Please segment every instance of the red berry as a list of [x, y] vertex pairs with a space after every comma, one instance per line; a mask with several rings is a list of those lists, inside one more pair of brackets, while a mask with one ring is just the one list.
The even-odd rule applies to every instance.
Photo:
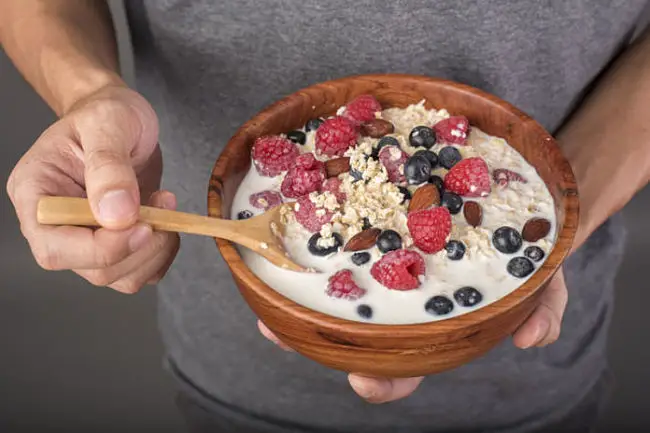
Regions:
[[254, 207], [265, 210], [265, 211], [269, 209], [279, 205], [283, 202], [281, 194], [277, 192], [273, 191], [262, 191], [257, 193], [252, 194], [249, 198], [249, 203]]
[[329, 278], [328, 290], [327, 288], [326, 294], [331, 297], [341, 298], [349, 300], [356, 300], [362, 297], [366, 294], [366, 290], [358, 286], [352, 278], [352, 272], [349, 270], [341, 270]]
[[470, 126], [468, 119], [464, 116], [452, 116], [442, 120], [435, 124], [433, 128], [436, 133], [436, 136], [439, 142], [458, 145], [465, 145], [469, 134]]
[[333, 177], [325, 180], [322, 186], [322, 191], [324, 192], [328, 191], [336, 196], [338, 202], [341, 204], [346, 200], [346, 194], [340, 191], [340, 189], [342, 182], [339, 178]]
[[295, 218], [301, 225], [311, 232], [316, 232], [320, 231], [323, 225], [330, 222], [332, 216], [332, 212], [323, 208], [317, 208], [308, 196], [303, 196], [297, 200], [295, 211]]
[[489, 173], [487, 164], [481, 157], [473, 157], [462, 160], [452, 167], [445, 176], [444, 181], [444, 186], [446, 190], [450, 191], [462, 196], [473, 197], [487, 196], [491, 190]]
[[317, 152], [331, 157], [336, 156], [342, 156], [351, 147], [355, 146], [358, 136], [358, 132], [355, 125], [347, 119], [339, 116], [325, 120], [321, 126], [317, 129], [315, 139], [315, 145]]
[[508, 183], [512, 181], [516, 182], [527, 183], [527, 179], [520, 174], [516, 172], [506, 169], [501, 168], [499, 169], [495, 169], [492, 174], [493, 180], [501, 187], [507, 187]]
[[281, 185], [281, 191], [284, 196], [290, 198], [297, 198], [309, 194], [310, 192], [319, 191], [323, 182], [326, 177], [326, 172], [324, 163], [316, 159], [312, 153], [306, 153], [299, 156], [295, 159], [295, 164], [290, 168]]
[[386, 254], [378, 261], [374, 263], [370, 271], [373, 278], [386, 287], [390, 289], [403, 291], [415, 289], [420, 286], [420, 281], [418, 277], [425, 274], [426, 265], [423, 258], [416, 251], [400, 249], [392, 251]]
[[378, 157], [380, 162], [383, 164], [387, 171], [389, 181], [396, 183], [401, 183], [405, 181], [404, 170], [404, 165], [408, 158], [408, 154], [403, 151], [397, 146], [385, 146], [381, 148]]
[[265, 136], [256, 139], [252, 149], [252, 156], [254, 164], [259, 174], [263, 176], [274, 177], [289, 169], [298, 155], [300, 153], [294, 143], [287, 139], [279, 136]]
[[438, 207], [425, 210], [410, 212], [407, 216], [407, 226], [414, 243], [419, 249], [426, 253], [433, 254], [441, 250], [445, 247], [451, 228], [451, 215], [449, 211], [446, 207]]
[[371, 95], [366, 94], [359, 96], [347, 104], [345, 110], [342, 115], [357, 126], [376, 118], [375, 115], [376, 112], [381, 112], [382, 110], [381, 104]]

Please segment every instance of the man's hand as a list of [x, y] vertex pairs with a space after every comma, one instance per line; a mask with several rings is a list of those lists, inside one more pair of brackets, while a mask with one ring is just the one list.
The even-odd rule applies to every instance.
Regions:
[[[60, 120], [50, 127], [34, 144], [18, 163], [8, 179], [7, 190], [21, 224], [21, 228], [39, 265], [48, 270], [70, 269], [95, 285], [107, 286], [124, 293], [134, 293], [147, 283], [153, 283], [162, 278], [175, 256], [179, 246], [179, 237], [175, 234], [159, 232], [153, 233], [150, 226], [136, 223], [140, 202], [167, 209], [176, 209], [176, 199], [170, 192], [158, 191], [162, 170], [162, 162], [158, 143], [158, 123], [154, 111], [139, 94], [120, 86], [108, 86], [75, 103]], [[36, 222], [37, 202], [42, 197], [51, 195], [88, 197], [95, 217], [102, 227], [96, 230], [88, 228], [64, 226], [42, 226]]]
[[[513, 336], [513, 341], [516, 346], [523, 349], [535, 346], [541, 347], [550, 344], [558, 339], [560, 332], [562, 318], [566, 307], [568, 294], [562, 269], [560, 270], [550, 282], [542, 295], [540, 304], [531, 315], [517, 330]], [[403, 378], [382, 378], [368, 377], [356, 374], [350, 374], [348, 378], [351, 386], [358, 395], [371, 403], [386, 403], [404, 398], [412, 394], [425, 377]], [[285, 350], [291, 351], [291, 349], [279, 340], [262, 322], [258, 320], [258, 326], [261, 332], [265, 337]]]

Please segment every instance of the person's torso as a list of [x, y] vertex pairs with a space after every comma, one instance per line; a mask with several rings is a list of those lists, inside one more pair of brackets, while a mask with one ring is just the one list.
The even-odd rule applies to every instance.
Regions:
[[[240, 125], [265, 106], [301, 88], [327, 79], [368, 72], [399, 72], [437, 76], [467, 83], [492, 93], [518, 106], [553, 132], [562, 123], [587, 86], [629, 40], [646, 0], [491, 1], [361, 0], [261, 0], [215, 1], [129, 0], [127, 4], [135, 54], [139, 89], [151, 100], [161, 119], [161, 143], [165, 159], [164, 185], [178, 195], [181, 210], [205, 213], [207, 182], [213, 163], [228, 139]], [[476, 427], [489, 428], [535, 421], [578, 398], [604, 367], [604, 348], [613, 275], [622, 247], [622, 230], [616, 221], [608, 223], [568, 264], [568, 280], [571, 296], [561, 340], [550, 348], [521, 351], [506, 342], [485, 357], [457, 370], [428, 378], [418, 392], [409, 399], [380, 408], [363, 403], [347, 387], [345, 374], [325, 369], [295, 354], [286, 354], [265, 341], [257, 332], [254, 317], [239, 295], [211, 240], [186, 237], [172, 270], [160, 286], [160, 324], [170, 357], [189, 379], [217, 398], [260, 414], [314, 426], [346, 427], [356, 431], [402, 426], [440, 431]]]

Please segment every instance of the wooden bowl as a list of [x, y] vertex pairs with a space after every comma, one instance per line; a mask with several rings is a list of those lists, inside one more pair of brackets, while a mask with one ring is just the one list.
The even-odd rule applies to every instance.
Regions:
[[475, 88], [441, 79], [407, 75], [362, 75], [321, 83], [299, 91], [268, 107], [242, 126], [232, 138], [215, 164], [209, 185], [208, 200], [209, 216], [229, 218], [233, 196], [250, 166], [250, 149], [255, 139], [262, 135], [283, 133], [302, 126], [310, 119], [334, 114], [335, 110], [360, 94], [373, 94], [384, 107], [405, 107], [426, 98], [427, 108], [445, 108], [452, 114], [466, 115], [471, 124], [492, 135], [504, 138], [538, 171], [554, 199], [558, 230], [557, 242], [541, 268], [521, 286], [505, 297], [470, 313], [437, 322], [408, 325], [385, 325], [361, 323], [333, 317], [299, 305], [270, 288], [248, 268], [232, 243], [216, 238], [216, 243], [246, 301], [259, 318], [285, 343], [303, 355], [331, 368], [350, 372], [389, 377], [413, 377], [445, 371], [466, 363], [484, 354], [512, 333], [530, 314], [538, 303], [540, 293], [560, 266], [571, 248], [578, 221], [578, 195], [572, 170], [552, 136], [530, 117], [508, 103]]

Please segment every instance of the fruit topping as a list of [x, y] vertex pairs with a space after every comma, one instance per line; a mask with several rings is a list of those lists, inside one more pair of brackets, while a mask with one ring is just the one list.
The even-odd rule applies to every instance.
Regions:
[[450, 299], [444, 296], [438, 295], [439, 296], [434, 296], [427, 301], [425, 305], [425, 309], [427, 313], [438, 316], [443, 315], [449, 314], [454, 308], [453, 303]]
[[358, 134], [355, 125], [345, 118], [338, 116], [324, 120], [322, 125], [317, 129], [315, 139], [315, 145], [317, 153], [326, 155], [331, 157], [336, 156], [342, 156], [351, 147], [355, 147]]
[[441, 149], [438, 154], [439, 164], [443, 167], [447, 169], [451, 169], [455, 165], [463, 159], [459, 151], [454, 146], [448, 146]]
[[522, 247], [522, 238], [515, 228], [504, 226], [494, 231], [492, 239], [495, 248], [502, 253], [507, 254], [512, 254], [517, 252]]
[[[402, 240], [400, 235], [396, 231], [388, 229], [380, 233], [376, 239], [376, 245], [380, 252], [387, 253], [391, 251], [398, 250], [402, 248]], [[369, 229], [372, 230], [380, 230], [378, 229]]]
[[409, 142], [412, 147], [424, 147], [427, 149], [429, 149], [435, 145], [437, 140], [435, 132], [430, 128], [426, 126], [417, 126], [413, 128], [409, 135]]
[[452, 215], [458, 214], [461, 210], [463, 205], [463, 201], [460, 196], [452, 192], [444, 191], [441, 198], [441, 205], [447, 208]]
[[305, 130], [308, 132], [317, 130], [324, 122], [324, 120], [320, 118], [316, 118], [308, 121], [305, 126]]
[[312, 153], [305, 153], [296, 158], [295, 163], [289, 170], [281, 185], [281, 191], [284, 196], [290, 198], [298, 198], [315, 191], [320, 191], [322, 184], [326, 177], [326, 172], [324, 163], [316, 159]]
[[432, 254], [441, 250], [445, 247], [451, 228], [451, 216], [448, 209], [444, 207], [439, 207], [430, 209], [412, 212], [407, 215], [407, 225], [411, 236], [415, 245], [421, 250], [426, 253]]
[[351, 260], [355, 265], [360, 266], [370, 261], [371, 257], [370, 253], [363, 251], [365, 252], [356, 252], [352, 254], [351, 259]]
[[494, 170], [492, 174], [493, 180], [501, 187], [507, 186], [509, 182], [513, 182], [528, 183], [527, 179], [518, 173], [507, 169], [500, 168]]
[[297, 204], [295, 206], [295, 218], [303, 227], [312, 232], [316, 232], [320, 230], [324, 224], [329, 223], [332, 217], [332, 212], [323, 208], [317, 208], [313, 202], [311, 201], [309, 196], [303, 196], [297, 200]]
[[248, 219], [252, 217], [253, 215], [253, 213], [251, 211], [247, 210], [242, 210], [244, 211], [240, 211], [237, 215], [237, 219], [240, 220]]
[[362, 297], [366, 294], [366, 290], [358, 286], [352, 277], [352, 272], [349, 270], [341, 270], [329, 278], [329, 284], [326, 292], [328, 296], [338, 298], [350, 300], [356, 300]]
[[438, 163], [438, 156], [435, 152], [428, 150], [426, 150], [422, 149], [415, 152], [413, 156], [423, 156], [428, 160], [430, 164], [432, 169], [436, 167]]
[[436, 123], [433, 128], [440, 142], [443, 142], [448, 144], [465, 145], [469, 134], [470, 125], [468, 119], [464, 116], [452, 116]]
[[364, 94], [357, 97], [346, 105], [345, 109], [342, 115], [356, 125], [360, 125], [366, 122], [368, 122], [376, 118], [375, 114], [382, 111], [381, 104], [371, 95]]
[[272, 177], [276, 176], [289, 169], [293, 164], [299, 153], [298, 149], [293, 142], [285, 138], [278, 136], [265, 136], [257, 139], [254, 144], [251, 153], [254, 164], [259, 174], [263, 176]]
[[379, 152], [378, 160], [385, 166], [387, 172], [389, 181], [396, 183], [404, 182], [405, 179], [404, 174], [404, 165], [408, 158], [408, 154], [403, 151], [398, 147], [394, 146], [385, 146]]
[[373, 311], [371, 307], [367, 305], [363, 304], [357, 307], [357, 313], [362, 317], [366, 319], [370, 319], [372, 316]]
[[457, 261], [463, 258], [465, 254], [466, 248], [464, 244], [460, 241], [454, 240], [450, 240], [445, 246], [447, 253], [447, 257], [451, 260]]
[[507, 271], [513, 276], [517, 278], [524, 278], [529, 275], [534, 271], [534, 264], [528, 258], [524, 257], [515, 257], [510, 260], [507, 265]]
[[303, 145], [306, 143], [306, 135], [303, 131], [295, 130], [288, 133], [287, 134], [287, 138], [291, 141], [298, 144]]
[[282, 197], [278, 192], [272, 191], [262, 191], [257, 193], [252, 194], [249, 198], [249, 203], [254, 207], [260, 209], [267, 210], [274, 207], [279, 205], [283, 202]]
[[427, 182], [431, 175], [431, 164], [427, 158], [423, 155], [414, 155], [407, 159], [404, 165], [404, 175], [409, 184], [414, 185], [418, 185]]
[[471, 307], [476, 305], [482, 301], [483, 297], [481, 293], [476, 289], [472, 287], [467, 286], [459, 289], [454, 292], [453, 296], [458, 304], [464, 307]]
[[544, 258], [545, 254], [543, 250], [540, 247], [536, 246], [528, 246], [524, 251], [524, 255], [535, 262], [539, 262], [540, 261]]
[[373, 278], [386, 287], [395, 290], [410, 290], [418, 288], [420, 285], [419, 277], [425, 274], [425, 263], [423, 258], [415, 251], [400, 249], [385, 254], [381, 259], [374, 263], [371, 269], [371, 274]]
[[472, 157], [461, 161], [454, 165], [445, 176], [444, 181], [445, 190], [453, 192], [462, 196], [471, 197], [483, 197], [488, 195], [491, 190], [488, 166], [482, 158], [476, 157]]
[[323, 239], [320, 233], [314, 233], [310, 238], [308, 242], [308, 249], [310, 253], [316, 256], [326, 256], [337, 252], [343, 243], [342, 237], [337, 233], [333, 233], [332, 238]]

